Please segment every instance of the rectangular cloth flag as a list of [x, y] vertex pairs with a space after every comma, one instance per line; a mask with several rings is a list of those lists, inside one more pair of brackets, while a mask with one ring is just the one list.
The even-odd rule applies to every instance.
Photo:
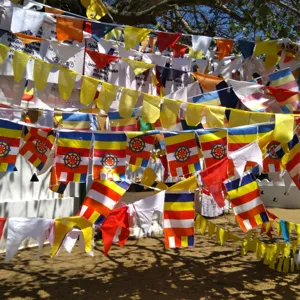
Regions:
[[219, 95], [217, 91], [211, 91], [213, 92], [202, 94], [204, 95], [198, 95], [200, 96], [193, 97], [193, 102], [196, 103], [206, 105], [220, 106], [221, 105], [221, 101]]
[[125, 182], [115, 182], [107, 180], [99, 180], [93, 182], [90, 189], [85, 198], [82, 206], [79, 212], [80, 216], [97, 225], [100, 226], [111, 211], [119, 201], [125, 193], [129, 187], [129, 184]]
[[[179, 117], [177, 117], [176, 120], [176, 122], [173, 128], [171, 129], [173, 130], [177, 130], [179, 131], [183, 129], [182, 126], [181, 121]], [[163, 126], [162, 126], [160, 118], [153, 124], [152, 123], [153, 129], [158, 130], [164, 130]]]
[[23, 145], [20, 149], [19, 153], [23, 156], [36, 168], [40, 171], [42, 170], [48, 158], [50, 152], [52, 148], [55, 141], [55, 133], [49, 128], [39, 129], [31, 127], [25, 127], [24, 138], [25, 143]]
[[154, 143], [156, 139], [156, 135], [146, 134], [136, 133], [132, 132], [134, 133], [127, 133], [127, 138], [126, 156], [126, 160], [129, 164], [134, 166], [138, 168], [139, 167], [147, 168], [151, 155], [152, 151], [154, 147]]
[[16, 159], [19, 152], [19, 147], [21, 139], [23, 126], [19, 124], [4, 120], [0, 120], [0, 172], [13, 172], [15, 167]]
[[91, 125], [90, 114], [86, 113], [67, 113], [63, 112], [62, 115], [62, 127], [63, 129], [78, 130], [90, 130]]
[[60, 131], [57, 143], [57, 147], [55, 157], [55, 163], [57, 180], [64, 182], [86, 182], [87, 175], [90, 155], [91, 141], [92, 137], [92, 133], [86, 132], [76, 132], [74, 131], [70, 132], [66, 131], [66, 132]]
[[198, 129], [197, 134], [199, 138], [203, 155], [205, 162], [206, 167], [209, 167], [227, 156], [227, 131], [225, 130], [199, 130]]
[[191, 174], [201, 170], [197, 145], [194, 132], [189, 132], [180, 134], [172, 133], [164, 133], [167, 156], [171, 176], [175, 177], [183, 175]]
[[108, 112], [109, 121], [110, 125], [111, 131], [138, 131], [138, 120], [136, 117], [136, 115], [134, 111], [131, 117], [132, 118], [125, 118], [125, 119], [120, 116], [119, 112]]
[[228, 180], [224, 182], [233, 210], [233, 211], [240, 226], [243, 231], [246, 232], [264, 223], [269, 222], [269, 218], [263, 203], [260, 197], [260, 191], [258, 185], [254, 176], [252, 173], [247, 172], [243, 175], [242, 179], [238, 176]]
[[94, 136], [93, 177], [94, 180], [102, 180], [107, 179], [115, 181], [124, 181], [126, 178], [126, 147], [127, 137], [125, 133], [95, 133]]
[[194, 246], [194, 217], [195, 213], [194, 206], [194, 193], [168, 193], [168, 191], [165, 195], [164, 210], [164, 230], [165, 248], [175, 248], [190, 247]]
[[57, 181], [55, 166], [53, 166], [50, 172], [50, 180], [49, 189], [54, 192], [62, 195], [63, 194], [68, 184], [68, 182], [65, 182]]
[[276, 72], [270, 74], [269, 77], [271, 84], [271, 86], [278, 88], [285, 89], [292, 91], [298, 92], [299, 90], [298, 84], [297, 83], [292, 72], [289, 68], [285, 68], [287, 69], [280, 70]]

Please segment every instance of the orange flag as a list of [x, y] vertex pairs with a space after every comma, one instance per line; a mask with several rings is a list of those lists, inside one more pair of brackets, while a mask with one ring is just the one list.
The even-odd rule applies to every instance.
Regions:
[[173, 56], [176, 58], [183, 57], [185, 53], [187, 48], [189, 47], [181, 44], [177, 44], [172, 47], [173, 51]]
[[193, 72], [192, 74], [194, 77], [200, 84], [204, 89], [208, 91], [212, 91], [215, 90], [217, 84], [218, 84], [223, 81], [223, 78], [221, 78], [216, 76], [204, 74], [197, 72]]
[[218, 49], [218, 60], [221, 60], [231, 52], [233, 45], [233, 40], [221, 39], [220, 39], [216, 40], [216, 41]]
[[62, 10], [50, 7], [45, 7], [45, 12], [48, 13], [56, 14], [57, 15], [62, 14], [65, 12]]
[[15, 37], [16, 36], [21, 40], [23, 44], [28, 44], [30, 43], [43, 41], [46, 39], [40, 37], [36, 37], [20, 33], [15, 33]]
[[56, 24], [56, 30], [58, 41], [61, 41], [73, 39], [79, 42], [82, 42], [83, 36], [83, 29], [84, 21], [80, 19], [70, 18], [65, 17], [61, 16], [57, 16], [56, 19], [57, 23]]

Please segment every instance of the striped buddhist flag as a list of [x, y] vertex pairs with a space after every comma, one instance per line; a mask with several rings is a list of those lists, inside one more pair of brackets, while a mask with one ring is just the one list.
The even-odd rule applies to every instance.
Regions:
[[100, 226], [111, 211], [119, 201], [125, 193], [129, 187], [129, 184], [125, 182], [115, 182], [107, 180], [99, 180], [93, 182], [90, 189], [85, 198], [82, 206], [79, 213], [80, 216], [97, 225]]
[[171, 193], [167, 192], [165, 195], [164, 210], [164, 230], [165, 248], [175, 248], [190, 247], [194, 246], [194, 218], [195, 214], [194, 203], [194, 193]]
[[84, 113], [67, 113], [63, 112], [62, 115], [62, 128], [64, 129], [77, 130], [75, 129], [82, 130], [90, 130], [91, 122], [90, 118], [90, 114]]
[[13, 172], [15, 167], [16, 159], [19, 152], [19, 147], [21, 139], [23, 126], [22, 125], [5, 120], [0, 120], [0, 172]]
[[125, 180], [126, 176], [126, 147], [127, 137], [125, 133], [94, 133], [94, 148], [93, 171], [93, 180], [102, 180], [107, 179], [115, 181], [121, 181]]
[[126, 155], [126, 159], [129, 164], [137, 167], [141, 167], [146, 168], [148, 165], [154, 145], [156, 139], [155, 135], [148, 134], [134, 133], [127, 133], [127, 140]]
[[227, 131], [225, 130], [198, 130], [197, 133], [198, 137], [200, 141], [202, 153], [204, 158], [206, 167], [210, 167], [218, 161], [226, 157], [227, 155]]
[[65, 182], [57, 181], [55, 166], [53, 166], [50, 173], [50, 180], [49, 189], [54, 192], [62, 195], [64, 192], [68, 184], [68, 182]]
[[48, 158], [50, 152], [52, 148], [55, 141], [55, 135], [51, 128], [38, 129], [31, 127], [24, 127], [24, 139], [25, 143], [23, 145], [20, 149], [19, 153], [24, 157], [35, 167], [40, 171], [42, 170]]
[[211, 91], [213, 92], [205, 93], [205, 94], [194, 97], [193, 98], [193, 102], [196, 103], [206, 105], [220, 106], [221, 104], [220, 98], [218, 92], [216, 91]]
[[55, 157], [55, 163], [57, 179], [58, 181], [67, 182], [86, 182], [90, 153], [92, 133], [86, 132], [77, 132], [73, 131], [69, 132], [64, 132], [59, 132]]
[[191, 174], [201, 170], [197, 145], [194, 132], [189, 132], [185, 133], [178, 133], [180, 134], [172, 133], [164, 133], [167, 156], [169, 167], [170, 173], [172, 177], [180, 176], [182, 175]]
[[287, 69], [280, 70], [276, 72], [269, 74], [269, 79], [271, 83], [271, 86], [278, 88], [285, 89], [292, 91], [298, 92], [300, 90], [299, 89], [298, 85], [290, 68], [285, 68]]
[[111, 131], [138, 131], [138, 120], [136, 117], [136, 116], [134, 111], [131, 118], [127, 118], [125, 119], [120, 116], [119, 112], [108, 112], [109, 121], [110, 125]]
[[269, 218], [264, 205], [260, 197], [260, 191], [254, 175], [249, 172], [245, 172], [241, 180], [239, 176], [229, 179], [224, 182], [233, 210], [233, 211], [240, 226], [243, 231], [246, 232], [264, 223], [269, 222]]

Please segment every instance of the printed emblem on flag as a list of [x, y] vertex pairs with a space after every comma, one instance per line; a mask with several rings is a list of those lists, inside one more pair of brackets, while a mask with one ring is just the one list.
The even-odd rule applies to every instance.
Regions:
[[4, 120], [0, 120], [0, 172], [13, 172], [15, 167], [16, 159], [19, 152], [19, 147], [21, 139], [22, 132], [23, 126], [9, 121]]
[[194, 217], [195, 213], [194, 206], [194, 193], [165, 193], [164, 212], [164, 230], [165, 248], [175, 248], [190, 247], [194, 246]]
[[199, 130], [197, 131], [196, 131], [200, 142], [201, 148], [205, 163], [206, 167], [209, 167], [216, 163], [217, 161], [221, 160], [227, 156], [227, 131], [225, 130]]
[[178, 133], [180, 134], [172, 133], [164, 133], [167, 156], [171, 176], [173, 177], [190, 174], [194, 173], [201, 170], [197, 145], [194, 132], [189, 133]]
[[115, 182], [108, 180], [100, 180], [92, 182], [92, 185], [83, 202], [83, 204], [79, 212], [80, 216], [97, 225], [100, 226], [111, 211], [119, 201], [125, 193], [129, 187], [129, 184], [125, 182]]
[[94, 133], [94, 148], [93, 171], [93, 180], [102, 180], [107, 179], [115, 181], [124, 181], [126, 177], [126, 146], [127, 138], [125, 133]]
[[260, 197], [260, 191], [258, 185], [254, 176], [252, 173], [246, 172], [241, 179], [240, 177], [235, 177], [224, 182], [234, 213], [239, 224], [242, 230], [246, 232], [264, 223], [269, 222], [269, 218], [263, 203]]
[[155, 135], [148, 134], [132, 133], [127, 133], [127, 145], [126, 152], [127, 162], [131, 165], [138, 167], [141, 167], [146, 168], [148, 165], [154, 145], [156, 139]]
[[66, 132], [60, 131], [57, 143], [57, 147], [55, 157], [55, 162], [57, 181], [66, 182], [86, 182], [90, 153], [92, 133], [86, 132]]

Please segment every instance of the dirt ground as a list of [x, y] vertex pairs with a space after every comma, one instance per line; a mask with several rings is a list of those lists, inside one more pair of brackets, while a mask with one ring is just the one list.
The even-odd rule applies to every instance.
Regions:
[[[79, 251], [77, 245], [70, 256], [64, 250], [54, 259], [50, 259], [50, 246], [45, 246], [43, 255], [40, 260], [36, 259], [37, 248], [20, 251], [8, 265], [3, 263], [4, 255], [0, 255], [0, 299], [152, 299], [289, 299], [300, 299], [300, 281], [299, 272], [286, 275], [270, 269], [250, 253], [243, 257], [240, 254], [240, 243], [234, 243], [228, 242], [222, 247], [217, 244], [214, 237], [202, 236], [197, 234], [195, 248], [176, 250], [166, 250], [162, 238], [149, 238], [137, 240], [129, 240], [123, 249], [114, 245], [109, 253], [109, 257], [104, 257], [102, 247], [95, 247], [95, 256], [91, 257]], [[299, 210], [292, 210], [272, 209], [278, 216], [287, 220], [300, 223], [300, 217]], [[232, 218], [227, 216], [213, 221], [227, 228], [238, 228]]]

